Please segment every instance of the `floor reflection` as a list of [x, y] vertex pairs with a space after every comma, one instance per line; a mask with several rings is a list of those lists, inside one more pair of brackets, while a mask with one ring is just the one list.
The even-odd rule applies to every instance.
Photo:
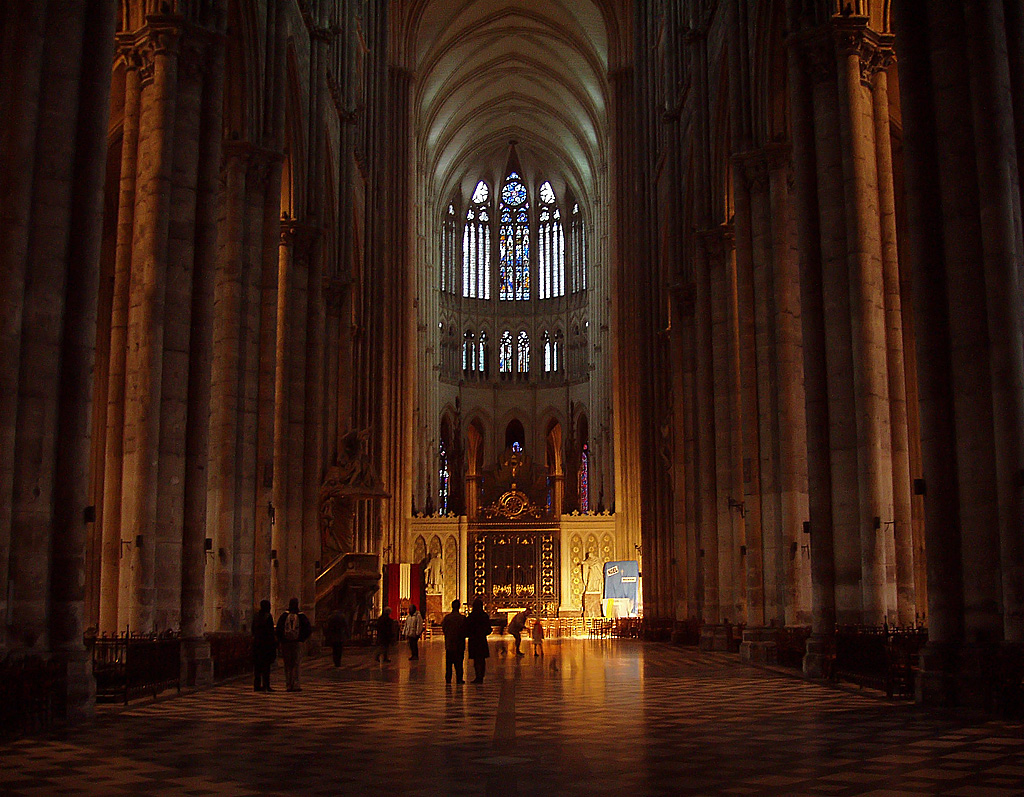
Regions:
[[[1020, 723], [970, 722], [740, 664], [736, 657], [629, 640], [546, 640], [543, 656], [511, 656], [504, 640], [493, 641], [484, 684], [444, 685], [442, 643], [424, 642], [418, 662], [399, 648], [388, 665], [374, 662], [372, 651], [347, 647], [340, 669], [332, 668], [329, 657], [304, 663], [302, 693], [253, 693], [248, 679], [153, 704], [102, 710], [97, 722], [62, 735], [0, 746], [0, 794], [463, 794], [747, 794], [751, 795], [960, 794], [1021, 794], [1024, 781], [1024, 741]], [[282, 675], [276, 669], [271, 684], [281, 685]]]

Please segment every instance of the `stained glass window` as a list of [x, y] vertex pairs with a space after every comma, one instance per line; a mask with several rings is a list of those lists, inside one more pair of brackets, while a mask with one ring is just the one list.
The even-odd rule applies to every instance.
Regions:
[[488, 344], [488, 337], [485, 331], [481, 331], [478, 340], [478, 354], [476, 368], [477, 372], [485, 373], [487, 369], [488, 351], [487, 342]]
[[464, 335], [463, 354], [463, 371], [470, 371], [475, 370], [475, 345], [473, 333], [467, 330]]
[[441, 514], [446, 515], [448, 511], [448, 505], [450, 490], [450, 477], [448, 461], [448, 457], [443, 440], [442, 440], [439, 446], [439, 505]]
[[570, 221], [572, 292], [575, 293], [587, 289], [587, 273], [586, 262], [587, 256], [585, 231], [582, 217], [578, 203], [574, 203]]
[[538, 236], [538, 297], [543, 300], [563, 296], [565, 291], [564, 278], [565, 265], [564, 238], [560, 211], [555, 203], [555, 195], [550, 183], [546, 181], [541, 185]]
[[581, 512], [587, 512], [589, 508], [589, 459], [588, 444], [584, 444], [582, 449], [578, 481], [579, 506]]
[[518, 336], [517, 347], [517, 371], [521, 374], [528, 374], [530, 365], [530, 352], [529, 337], [525, 330], [521, 330]]
[[499, 300], [530, 300], [530, 249], [528, 209], [525, 186], [516, 172], [510, 172], [501, 191], [500, 228], [500, 277]]
[[554, 360], [553, 343], [548, 332], [546, 330], [543, 335], [544, 365], [544, 373], [550, 373], [554, 371]]
[[506, 330], [501, 334], [499, 349], [499, 369], [500, 373], [511, 373], [513, 369], [513, 357], [512, 336], [510, 330]]
[[447, 211], [443, 227], [440, 258], [440, 291], [447, 293], [455, 293], [457, 289], [456, 278], [456, 232], [457, 222], [455, 209], [453, 204], [448, 204]]
[[472, 198], [473, 203], [467, 212], [463, 238], [463, 296], [469, 298], [490, 299], [490, 258], [491, 240], [490, 215], [488, 204], [489, 190], [485, 182], [481, 181], [477, 185]]

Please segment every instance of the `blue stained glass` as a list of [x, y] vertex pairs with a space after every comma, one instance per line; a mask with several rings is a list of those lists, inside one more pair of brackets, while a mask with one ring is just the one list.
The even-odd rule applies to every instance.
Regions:
[[526, 191], [524, 186], [517, 178], [516, 174], [512, 173], [502, 189], [502, 201], [506, 204], [515, 207], [523, 204], [526, 199]]
[[499, 300], [526, 300], [530, 299], [529, 228], [529, 217], [525, 189], [517, 174], [513, 171], [508, 177], [501, 191], [502, 203], [500, 211], [500, 280]]
[[581, 456], [581, 462], [579, 472], [579, 503], [581, 512], [586, 512], [589, 508], [589, 478], [588, 445], [584, 444]]
[[439, 444], [439, 457], [440, 461], [439, 472], [439, 501], [440, 511], [442, 515], [447, 514], [448, 510], [448, 503], [450, 491], [450, 476], [447, 453], [443, 441]]

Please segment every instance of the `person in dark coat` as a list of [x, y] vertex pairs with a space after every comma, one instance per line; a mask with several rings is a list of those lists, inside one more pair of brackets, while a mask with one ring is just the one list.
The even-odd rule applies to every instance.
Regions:
[[377, 621], [377, 641], [379, 648], [376, 658], [379, 662], [383, 656], [383, 662], [391, 662], [388, 656], [390, 647], [395, 637], [395, 625], [391, 615], [391, 611], [390, 607], [384, 607], [382, 614]]
[[338, 607], [328, 617], [324, 630], [324, 639], [326, 644], [332, 648], [334, 667], [340, 667], [343, 645], [348, 636], [348, 624], [344, 614]]
[[459, 611], [461, 603], [456, 599], [451, 602], [452, 611], [442, 619], [442, 631], [444, 636], [446, 660], [445, 671], [445, 681], [450, 684], [452, 679], [452, 672], [454, 668], [457, 683], [464, 683], [464, 662], [466, 643], [466, 617]]
[[269, 682], [270, 669], [276, 658], [277, 646], [277, 641], [274, 622], [271, 612], [271, 605], [269, 600], [262, 600], [259, 611], [253, 620], [252, 629], [252, 649], [254, 672], [254, 691], [273, 691]]
[[474, 663], [475, 677], [472, 683], [483, 683], [486, 666], [486, 660], [489, 656], [489, 648], [487, 637], [492, 630], [490, 618], [484, 609], [482, 599], [478, 597], [474, 601], [472, 610], [466, 621], [466, 632], [468, 643], [468, 654]]

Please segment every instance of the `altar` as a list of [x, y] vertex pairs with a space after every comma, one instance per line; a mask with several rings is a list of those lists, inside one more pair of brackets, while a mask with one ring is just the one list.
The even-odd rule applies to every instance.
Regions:
[[466, 476], [466, 514], [461, 516], [423, 515], [410, 518], [407, 544], [413, 562], [426, 562], [428, 620], [437, 622], [449, 609], [451, 600], [458, 599], [468, 606], [478, 596], [483, 598], [485, 608], [494, 620], [527, 607], [537, 617], [579, 616], [584, 602], [589, 616], [601, 614], [602, 563], [617, 558], [631, 548], [619, 544], [615, 516], [607, 512], [562, 514], [562, 474], [534, 464], [530, 456], [517, 444], [506, 449], [493, 468], [471, 469]]

